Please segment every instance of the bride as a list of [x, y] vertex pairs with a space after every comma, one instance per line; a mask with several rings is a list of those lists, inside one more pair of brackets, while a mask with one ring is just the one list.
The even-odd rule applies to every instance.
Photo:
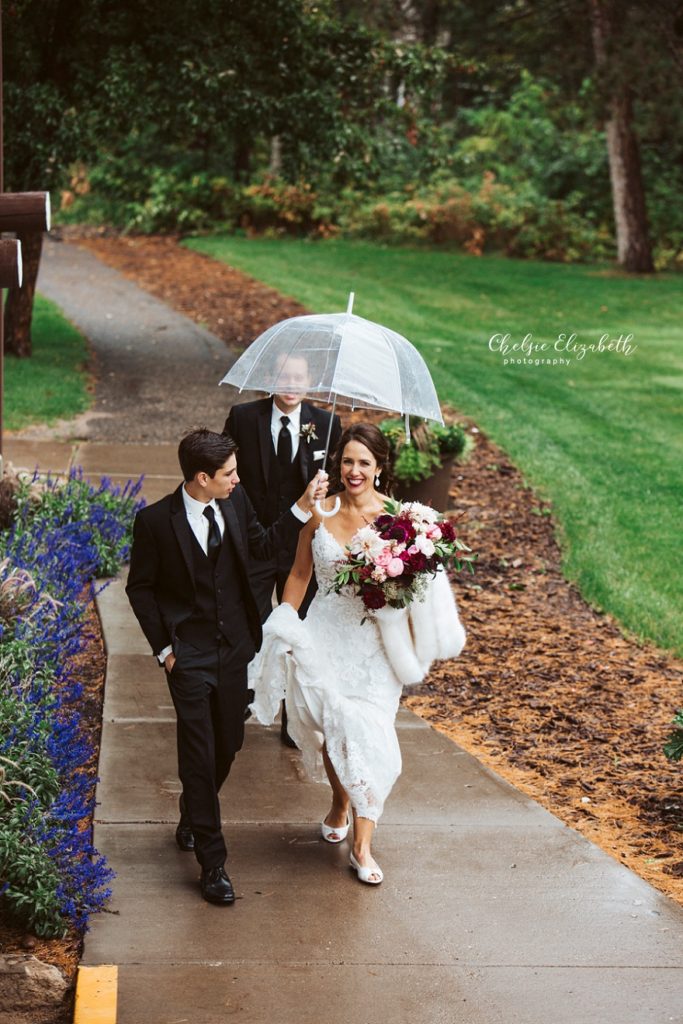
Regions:
[[[375, 425], [359, 423], [345, 429], [333, 461], [333, 482], [342, 487], [339, 514], [325, 520], [315, 513], [300, 533], [296, 558], [284, 590], [282, 604], [272, 612], [264, 628], [264, 646], [250, 668], [250, 684], [256, 692], [252, 708], [258, 720], [269, 725], [275, 717], [281, 697], [285, 695], [290, 735], [302, 752], [309, 775], [330, 781], [331, 806], [321, 825], [322, 838], [331, 843], [344, 842], [349, 830], [349, 810], [353, 818], [353, 841], [349, 859], [360, 881], [377, 886], [384, 876], [371, 851], [373, 832], [386, 800], [401, 770], [401, 756], [394, 723], [402, 687], [386, 655], [376, 620], [368, 616], [361, 599], [350, 591], [330, 592], [337, 562], [347, 556], [346, 547], [358, 529], [372, 522], [384, 509], [385, 496], [378, 489], [388, 466], [389, 448], [383, 435]], [[319, 589], [303, 622], [296, 614], [314, 570]], [[327, 499], [327, 511], [335, 499]]]

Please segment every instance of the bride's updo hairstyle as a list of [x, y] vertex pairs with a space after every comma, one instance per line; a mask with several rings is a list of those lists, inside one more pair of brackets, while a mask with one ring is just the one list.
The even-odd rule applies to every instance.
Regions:
[[377, 472], [380, 476], [379, 489], [386, 486], [389, 474], [389, 466], [390, 450], [388, 442], [377, 426], [369, 423], [359, 422], [347, 427], [342, 434], [340, 441], [332, 456], [330, 467], [330, 494], [335, 493], [343, 489], [341, 482], [341, 462], [346, 445], [350, 442], [355, 441], [361, 443], [371, 452], [377, 463]]

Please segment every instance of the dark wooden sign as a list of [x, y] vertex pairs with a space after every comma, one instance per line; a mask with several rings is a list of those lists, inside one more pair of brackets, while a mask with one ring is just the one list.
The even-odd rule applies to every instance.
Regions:
[[20, 288], [22, 284], [23, 274], [21, 247], [21, 242], [16, 239], [0, 239], [0, 288]]

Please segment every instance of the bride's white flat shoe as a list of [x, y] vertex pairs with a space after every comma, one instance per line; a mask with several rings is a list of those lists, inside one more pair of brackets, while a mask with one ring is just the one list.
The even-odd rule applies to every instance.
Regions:
[[[360, 881], [372, 885], [379, 885], [383, 880], [383, 873], [379, 867], [367, 867], [361, 866], [351, 851], [350, 856], [350, 864], [355, 870]], [[378, 877], [372, 878], [373, 875]]]
[[347, 818], [347, 824], [344, 826], [334, 827], [328, 826], [325, 822], [321, 822], [321, 831], [323, 839], [329, 843], [336, 844], [343, 842], [346, 838], [349, 830], [350, 824]]

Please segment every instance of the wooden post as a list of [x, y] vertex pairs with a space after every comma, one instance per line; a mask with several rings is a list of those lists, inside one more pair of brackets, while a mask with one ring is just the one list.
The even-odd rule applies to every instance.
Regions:
[[9, 288], [20, 288], [23, 280], [22, 249], [21, 243], [18, 239], [1, 239], [0, 244], [0, 289]]
[[34, 231], [49, 231], [51, 219], [50, 196], [48, 192], [24, 192], [20, 193], [0, 193], [0, 232], [15, 232], [19, 234]]
[[47, 192], [0, 193], [0, 231], [13, 231], [22, 245], [24, 268], [24, 287], [13, 286], [9, 291], [4, 318], [5, 347], [8, 352], [20, 358], [30, 357], [32, 352], [31, 328], [34, 298], [43, 241], [43, 233], [50, 230], [50, 198]]

